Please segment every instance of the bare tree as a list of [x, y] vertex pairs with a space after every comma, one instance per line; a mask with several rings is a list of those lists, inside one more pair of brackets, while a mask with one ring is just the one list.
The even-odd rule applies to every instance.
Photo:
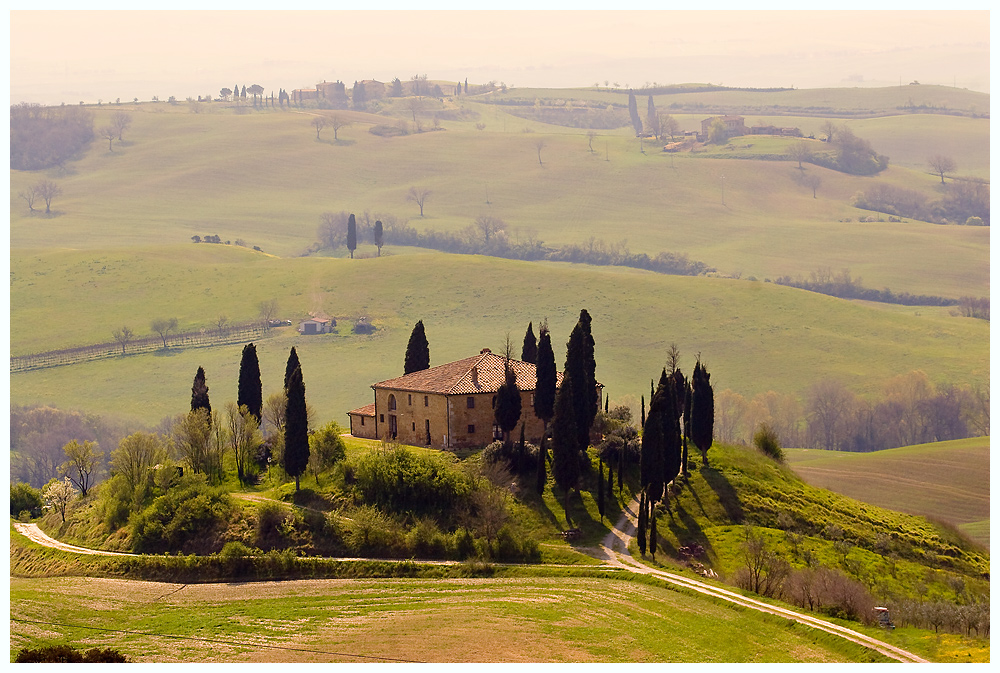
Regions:
[[167, 348], [167, 336], [169, 332], [177, 330], [178, 322], [176, 318], [172, 318], [168, 319], [164, 318], [153, 319], [151, 326], [152, 330], [158, 334], [162, 339], [164, 348]]
[[945, 184], [944, 175], [950, 173], [956, 170], [957, 166], [956, 162], [949, 156], [937, 154], [929, 158], [928, 161], [933, 173], [939, 175], [941, 180], [941, 184]]
[[821, 127], [821, 131], [826, 135], [828, 143], [833, 143], [834, 138], [838, 131], [838, 128], [835, 123], [831, 120], [826, 120]]
[[62, 194], [62, 189], [57, 183], [47, 180], [43, 180], [35, 186], [36, 193], [42, 197], [46, 205], [46, 214], [50, 214], [51, 210], [51, 201]]
[[98, 135], [109, 140], [109, 152], [113, 152], [112, 143], [116, 138], [118, 134], [117, 129], [113, 126], [109, 125], [99, 128], [97, 131]]
[[802, 185], [812, 190], [814, 200], [815, 199], [817, 190], [822, 184], [821, 178], [816, 173], [807, 173], [809, 174], [802, 175], [800, 181]]
[[34, 212], [33, 204], [38, 196], [38, 185], [32, 185], [22, 190], [19, 190], [18, 195], [21, 198], [25, 200], [29, 208], [29, 212]]
[[320, 131], [327, 126], [327, 121], [325, 117], [321, 116], [315, 116], [311, 121], [311, 125], [315, 126], [316, 132], [316, 136], [317, 140], [320, 140]]
[[333, 115], [329, 121], [329, 125], [333, 128], [335, 136], [335, 140], [338, 140], [338, 133], [339, 129], [350, 126], [351, 122], [343, 118], [338, 115]]
[[545, 149], [546, 143], [544, 139], [539, 138], [534, 141], [533, 146], [536, 148], [539, 164], [542, 165], [541, 154], [542, 149]]
[[345, 244], [346, 240], [346, 230], [349, 214], [345, 211], [341, 211], [337, 213], [325, 212], [320, 215], [320, 223], [318, 227], [317, 234], [320, 242], [325, 248], [336, 249]]
[[429, 189], [422, 187], [410, 187], [405, 200], [415, 202], [419, 206], [420, 212], [420, 216], [424, 217], [424, 205], [427, 198], [431, 193]]
[[227, 405], [229, 447], [232, 451], [236, 465], [238, 478], [243, 485], [250, 484], [259, 471], [255, 459], [258, 449], [263, 442], [257, 420], [245, 405], [238, 407], [230, 401]]
[[276, 298], [262, 301], [258, 303], [259, 314], [266, 328], [270, 327], [270, 323], [276, 314], [278, 309], [278, 302]]
[[794, 160], [798, 162], [798, 168], [803, 169], [802, 162], [805, 161], [809, 161], [812, 157], [812, 148], [805, 142], [799, 142], [791, 145], [789, 152], [789, 156]]
[[133, 331], [127, 326], [123, 326], [120, 328], [113, 330], [113, 338], [122, 346], [122, 354], [125, 354], [127, 345], [132, 341], [135, 335]]
[[412, 118], [414, 123], [417, 124], [417, 113], [422, 110], [424, 105], [422, 100], [420, 98], [412, 97], [407, 100], [406, 106], [411, 112]]
[[224, 336], [226, 332], [226, 328], [229, 322], [228, 317], [224, 314], [220, 314], [216, 320], [216, 324], [218, 331], [220, 337]]
[[675, 135], [679, 130], [679, 123], [672, 115], [666, 114], [668, 115], [661, 115], [660, 121], [661, 133], [670, 135], [672, 141]]
[[123, 111], [118, 110], [112, 115], [111, 122], [111, 127], [115, 129], [117, 133], [117, 139], [120, 143], [123, 139], [123, 133], [130, 128], [132, 121], [131, 115]]
[[483, 237], [483, 241], [486, 245], [494, 235], [505, 228], [505, 224], [503, 220], [494, 216], [484, 215], [477, 217], [474, 223], [475, 230]]

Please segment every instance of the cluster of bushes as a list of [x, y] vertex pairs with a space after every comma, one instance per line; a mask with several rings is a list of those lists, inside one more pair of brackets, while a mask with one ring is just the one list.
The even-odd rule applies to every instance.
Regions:
[[92, 648], [82, 652], [67, 645], [51, 645], [35, 648], [25, 648], [19, 651], [14, 660], [15, 663], [128, 663], [128, 659], [118, 650], [111, 648]]
[[225, 534], [237, 511], [231, 497], [221, 488], [209, 486], [203, 475], [192, 475], [179, 478], [175, 483], [168, 486], [163, 494], [155, 497], [147, 507], [131, 516], [129, 522], [133, 552], [151, 554], [170, 552], [206, 554], [219, 550]]
[[835, 128], [833, 134], [827, 140], [837, 149], [834, 154], [819, 153], [811, 155], [808, 161], [817, 165], [853, 175], [874, 175], [888, 167], [889, 157], [877, 153], [868, 141], [858, 137], [846, 126]]
[[949, 222], [971, 226], [989, 226], [990, 208], [990, 191], [989, 184], [968, 180], [950, 182], [945, 188], [945, 193], [941, 200], [936, 202], [929, 202], [926, 195], [916, 191], [888, 184], [876, 184], [854, 196], [854, 207], [900, 217], [907, 217], [942, 224]]
[[82, 108], [65, 106], [57, 108], [41, 106], [37, 104], [21, 103], [11, 106], [11, 134], [10, 138], [11, 170], [37, 170], [61, 165], [81, 151], [93, 138], [93, 118], [90, 112]]
[[515, 106], [509, 112], [514, 116], [544, 123], [574, 128], [611, 130], [625, 126], [630, 122], [627, 112], [622, 106], [613, 105], [589, 107], [540, 105], [534, 105], [528, 101], [504, 103]]
[[774, 283], [846, 299], [855, 299], [913, 306], [953, 306], [958, 304], [958, 300], [930, 295], [913, 295], [907, 292], [897, 293], [887, 289], [879, 290], [863, 287], [861, 278], [852, 278], [850, 270], [845, 269], [835, 275], [828, 266], [811, 273], [807, 280], [800, 276], [794, 279], [789, 276], [783, 276], [775, 279]]

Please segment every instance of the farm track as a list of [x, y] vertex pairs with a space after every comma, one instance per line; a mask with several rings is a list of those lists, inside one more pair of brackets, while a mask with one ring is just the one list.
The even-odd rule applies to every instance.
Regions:
[[[632, 572], [661, 579], [671, 584], [711, 597], [765, 613], [793, 620], [799, 623], [845, 639], [876, 651], [897, 661], [911, 663], [931, 663], [917, 655], [874, 638], [833, 623], [785, 608], [768, 604], [716, 586], [680, 575], [649, 567], [631, 555], [628, 549], [629, 543], [636, 531], [638, 501], [634, 498], [625, 508], [619, 520], [597, 548], [580, 547], [576, 549], [608, 564], [604, 568]], [[128, 556], [132, 554], [90, 549], [60, 542], [43, 533], [36, 524], [15, 522], [16, 530], [33, 541], [44, 546], [81, 554], [113, 556]], [[416, 562], [434, 565], [457, 565], [458, 561], [429, 561], [395, 560], [399, 562]], [[269, 500], [255, 494], [241, 494], [244, 499], [259, 502]], [[373, 559], [353, 558], [342, 558], [341, 561], [367, 561]]]
[[625, 508], [614, 528], [602, 541], [599, 551], [602, 556], [595, 556], [623, 569], [661, 579], [672, 584], [751, 609], [789, 619], [845, 639], [871, 649], [900, 662], [931, 663], [912, 653], [866, 635], [827, 621], [781, 607], [768, 604], [716, 586], [673, 573], [651, 568], [632, 556], [628, 549], [629, 543], [636, 531], [638, 500], [634, 499]]

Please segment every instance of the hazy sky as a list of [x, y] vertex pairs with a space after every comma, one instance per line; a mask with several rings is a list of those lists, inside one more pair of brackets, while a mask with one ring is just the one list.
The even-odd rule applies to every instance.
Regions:
[[104, 100], [219, 94], [220, 87], [258, 83], [267, 91], [310, 87], [323, 80], [407, 79], [416, 74], [449, 81], [503, 81], [512, 86], [588, 86], [605, 80], [635, 87], [648, 83], [712, 82], [733, 86], [882, 86], [916, 81], [989, 91], [989, 11], [904, 12], [900, 11], [787, 12], [783, 11], [281, 11], [54, 11], [10, 11], [10, 100], [52, 104]]

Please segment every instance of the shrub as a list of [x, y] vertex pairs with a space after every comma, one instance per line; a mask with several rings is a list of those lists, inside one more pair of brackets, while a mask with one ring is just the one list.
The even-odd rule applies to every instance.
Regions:
[[33, 649], [27, 648], [20, 650], [15, 659], [15, 663], [127, 663], [128, 659], [116, 649], [108, 648], [101, 649], [93, 648], [82, 653], [68, 645], [50, 645]]
[[179, 552], [188, 553], [210, 553], [221, 548], [221, 536], [233, 515], [234, 509], [230, 495], [219, 488], [209, 487], [203, 475], [191, 475], [182, 478], [164, 494], [156, 498], [145, 510], [132, 516], [129, 523], [131, 531], [134, 551], [141, 553]]
[[275, 502], [265, 502], [258, 507], [256, 520], [254, 544], [262, 550], [270, 550], [287, 547], [289, 542], [288, 537], [290, 530], [292, 515], [281, 505]]
[[10, 510], [11, 516], [18, 516], [23, 512], [28, 512], [28, 516], [32, 519], [41, 515], [42, 501], [41, 491], [33, 488], [28, 483], [17, 483], [10, 487]]
[[242, 542], [236, 541], [230, 541], [225, 544], [219, 554], [221, 557], [229, 559], [239, 559], [248, 557], [254, 555], [254, 552], [260, 550], [253, 550]]
[[449, 517], [467, 496], [471, 490], [470, 480], [441, 456], [423, 456], [415, 454], [400, 445], [385, 449], [373, 451], [359, 458], [354, 464], [355, 489], [365, 504], [376, 505], [389, 512], [419, 516]]
[[393, 556], [401, 544], [401, 532], [397, 523], [383, 512], [373, 506], [362, 506], [348, 513], [349, 521], [344, 524], [344, 540], [349, 550], [359, 556]]
[[754, 435], [753, 440], [753, 444], [760, 452], [777, 461], [783, 463], [785, 459], [784, 454], [779, 441], [777, 433], [768, 423], [762, 423]]

